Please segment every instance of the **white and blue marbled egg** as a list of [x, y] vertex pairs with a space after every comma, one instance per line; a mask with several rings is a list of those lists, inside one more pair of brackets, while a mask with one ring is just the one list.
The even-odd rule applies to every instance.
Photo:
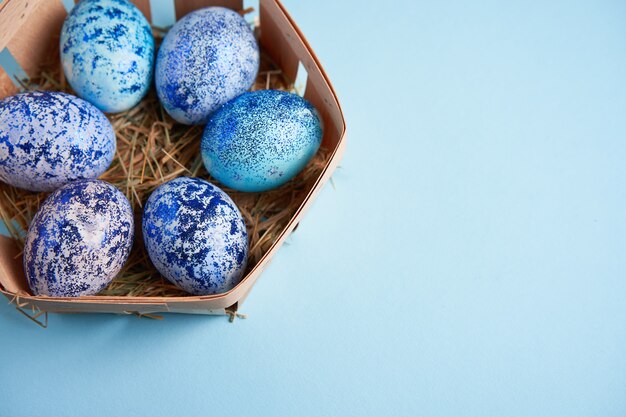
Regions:
[[223, 104], [249, 89], [255, 81], [259, 66], [259, 49], [252, 31], [246, 22], [237, 12], [221, 7], [211, 7], [197, 10], [185, 16], [172, 27], [161, 44], [156, 61], [155, 80], [158, 96], [165, 110], [178, 122], [186, 124], [205, 124], [210, 114]]
[[34, 294], [58, 297], [73, 297], [96, 294], [106, 286], [118, 273], [127, 259], [131, 249], [134, 231], [133, 213], [127, 198], [117, 189], [108, 183], [98, 180], [81, 180], [69, 184], [52, 193], [43, 203], [30, 225], [24, 247], [24, 268], [29, 285]]
[[0, 180], [13, 186], [33, 191], [52, 191], [67, 183], [78, 179], [95, 178], [104, 173], [111, 163], [116, 150], [116, 138], [112, 127], [106, 116], [95, 107], [86, 101], [71, 95], [59, 92], [32, 91], [11, 96], [0, 101]]
[[320, 147], [322, 136], [322, 123], [316, 110], [309, 102], [297, 95], [278, 90], [261, 90], [246, 93], [227, 103], [211, 117], [204, 130], [201, 146], [202, 158], [209, 173], [224, 185], [240, 191], [253, 192], [265, 191], [282, 185], [298, 174], [315, 154]]
[[241, 279], [247, 262], [248, 242], [246, 227], [242, 215], [235, 204], [225, 192], [208, 182], [199, 178], [179, 177], [160, 186], [150, 196], [144, 208], [142, 228], [145, 245], [150, 258], [160, 273], [179, 288], [196, 295], [207, 295], [225, 292], [233, 288]]
[[144, 97], [150, 87], [153, 71], [154, 52], [155, 48], [151, 28], [143, 14], [131, 3], [125, 0], [83, 0], [74, 7], [67, 17], [63, 25], [60, 39], [61, 61], [67, 80], [79, 96], [89, 101], [105, 112], [119, 112], [132, 108]]

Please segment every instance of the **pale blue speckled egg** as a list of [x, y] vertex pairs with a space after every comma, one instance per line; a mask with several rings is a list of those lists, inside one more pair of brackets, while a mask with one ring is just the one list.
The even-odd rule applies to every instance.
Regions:
[[149, 89], [152, 80], [154, 53], [155, 46], [150, 25], [141, 12], [131, 2], [124, 0], [83, 0], [74, 7], [67, 17], [63, 25], [60, 39], [61, 61], [67, 80], [79, 96], [89, 101], [105, 112], [119, 112], [132, 108], [142, 99]]
[[52, 191], [65, 184], [74, 180], [96, 178], [106, 171], [113, 159], [116, 147], [116, 139], [112, 126], [104, 114], [88, 102], [72, 95], [59, 92], [43, 92], [33, 91], [10, 96], [0, 101], [0, 180], [13, 186], [33, 191]]
[[278, 90], [261, 90], [246, 93], [227, 103], [211, 117], [204, 131], [201, 146], [202, 155], [205, 166], [211, 175], [223, 184], [238, 191], [258, 192], [275, 188], [287, 182], [302, 170], [320, 147], [322, 136], [322, 124], [315, 108], [309, 102], [297, 95]]
[[156, 61], [155, 79], [158, 96], [165, 110], [178, 122], [186, 124], [205, 124], [210, 114], [223, 104], [249, 89], [255, 81], [259, 66], [259, 49], [251, 29], [243, 18], [232, 10], [220, 7], [211, 7], [197, 10], [185, 16], [172, 27], [161, 44]]
[[35, 295], [44, 295], [56, 297], [74, 297], [86, 295], [94, 295], [104, 288], [119, 272], [127, 259], [131, 249], [134, 231], [133, 213], [127, 198], [117, 189], [108, 183], [98, 180], [81, 180], [69, 184], [52, 193], [43, 203], [30, 225], [24, 247], [24, 268], [30, 288]]
[[200, 178], [179, 177], [160, 186], [152, 193], [144, 207], [142, 228], [145, 245], [150, 258], [160, 273], [179, 288], [196, 295], [205, 295], [225, 292], [233, 288], [241, 279], [247, 262], [248, 242], [246, 227], [240, 211], [228, 195], [216, 186]]

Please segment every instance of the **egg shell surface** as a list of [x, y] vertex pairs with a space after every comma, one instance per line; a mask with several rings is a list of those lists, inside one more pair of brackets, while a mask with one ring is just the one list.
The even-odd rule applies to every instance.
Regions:
[[253, 33], [246, 21], [235, 11], [220, 7], [209, 7], [191, 12], [176, 23], [165, 36], [157, 55], [155, 78], [156, 89], [160, 100], [166, 111], [177, 121], [184, 124], [205, 124], [210, 114], [222, 105], [250, 88], [256, 79], [260, 61], [259, 49]]
[[150, 258], [159, 272], [175, 285], [191, 294], [200, 295], [218, 294], [230, 290], [241, 280], [247, 262], [248, 242], [246, 227], [239, 209], [226, 193], [213, 184], [198, 178], [179, 177], [160, 186], [151, 195], [145, 205], [142, 228], [145, 245]]
[[113, 159], [116, 147], [116, 138], [111, 124], [104, 114], [88, 102], [77, 97], [59, 92], [33, 91], [10, 96], [0, 101], [0, 180], [13, 186], [33, 191], [52, 191], [73, 180], [96, 178], [106, 171]]
[[314, 106], [306, 100], [295, 94], [274, 90], [261, 90], [253, 92], [247, 92], [227, 103], [212, 116], [205, 128], [202, 139], [201, 150], [205, 166], [211, 175], [223, 184], [238, 191], [256, 192], [269, 190], [284, 184], [300, 172], [319, 149], [322, 138], [322, 123]]
[[150, 25], [141, 12], [131, 3], [125, 0], [83, 0], [75, 6], [67, 16], [62, 28], [60, 40], [61, 60], [67, 80], [79, 96], [89, 101], [105, 112], [119, 112], [130, 109], [142, 99], [149, 89], [153, 75], [155, 46]]
[[44, 295], [56, 297], [76, 297], [86, 295], [94, 295], [104, 288], [119, 272], [127, 259], [132, 246], [134, 230], [133, 212], [127, 199], [116, 187], [99, 180], [81, 180], [69, 184], [52, 193], [43, 203], [33, 219], [28, 231], [24, 249], [24, 268], [29, 286], [35, 295]]

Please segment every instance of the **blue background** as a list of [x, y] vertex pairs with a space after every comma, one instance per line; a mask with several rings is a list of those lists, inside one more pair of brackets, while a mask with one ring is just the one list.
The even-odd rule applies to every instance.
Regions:
[[625, 416], [626, 412], [626, 35], [626, 3], [618, 1], [415, 2], [295, 1], [284, 2], [307, 36], [336, 86], [349, 125], [348, 152], [331, 185], [325, 188], [287, 247], [282, 248], [243, 306], [249, 317], [231, 324], [223, 317], [168, 315], [161, 321], [109, 315], [52, 315], [48, 330], [38, 328], [5, 303], [0, 304], [0, 416], [222, 415], [365, 416]]

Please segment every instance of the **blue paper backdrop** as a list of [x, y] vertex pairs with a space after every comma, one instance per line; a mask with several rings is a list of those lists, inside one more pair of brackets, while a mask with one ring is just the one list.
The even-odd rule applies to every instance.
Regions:
[[287, 246], [281, 250], [242, 308], [249, 318], [230, 325], [224, 317], [169, 315], [162, 321], [103, 315], [52, 316], [47, 331], [33, 325], [5, 303], [0, 303], [0, 416], [259, 416], [626, 416], [626, 18], [626, 3], [616, 1], [359, 2], [285, 0], [285, 5], [303, 29], [333, 81], [344, 106], [349, 128], [348, 152], [332, 186], [327, 186]]

